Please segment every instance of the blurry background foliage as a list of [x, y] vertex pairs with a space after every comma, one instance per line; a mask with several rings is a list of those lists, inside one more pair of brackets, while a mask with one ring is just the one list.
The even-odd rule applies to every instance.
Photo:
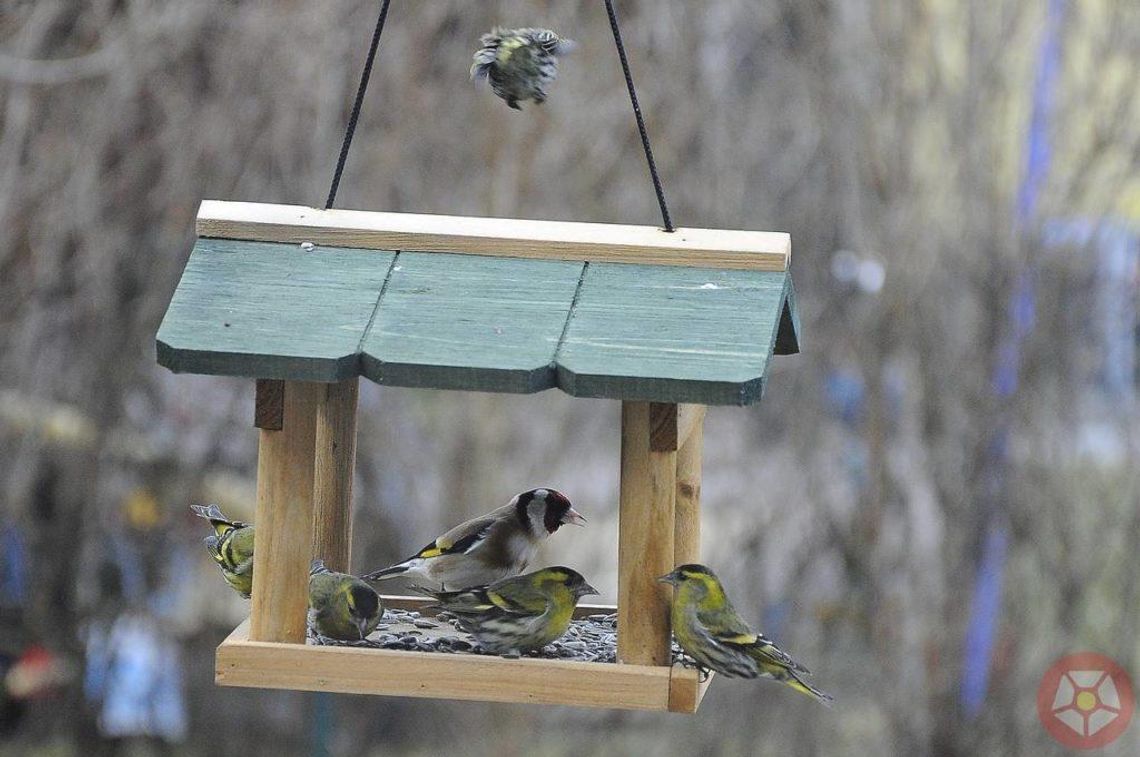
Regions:
[[[247, 611], [207, 559], [189, 503], [216, 502], [237, 517], [251, 517], [256, 443], [252, 381], [173, 376], [155, 366], [153, 337], [190, 248], [196, 207], [202, 197], [309, 204], [323, 201], [378, 3], [208, 0], [0, 0], [0, 628], [0, 661], [39, 644], [57, 657], [40, 695], [8, 691], [0, 716], [0, 754], [87, 754], [92, 740], [151, 732], [180, 753], [485, 754], [917, 755], [1056, 754], [1031, 705], [1040, 675], [1061, 654], [1086, 648], [1108, 653], [1137, 674], [1140, 613], [1137, 373], [1137, 225], [1140, 221], [1140, 5], [1130, 0], [626, 0], [617, 4], [674, 216], [681, 225], [791, 231], [806, 352], [776, 361], [765, 401], [756, 409], [713, 409], [706, 428], [705, 555], [733, 590], [743, 613], [811, 667], [839, 703], [829, 712], [774, 685], [718, 681], [696, 717], [226, 690], [212, 686], [212, 648]], [[396, 0], [338, 204], [342, 207], [653, 224], [656, 212], [601, 2], [536, 0]], [[442, 528], [536, 484], [561, 487], [591, 520], [589, 529], [553, 539], [543, 558], [577, 565], [612, 601], [615, 591], [618, 406], [612, 402], [384, 389], [362, 386], [354, 569], [372, 569], [404, 555]], [[548, 26], [580, 42], [545, 106], [520, 115], [465, 80], [477, 37], [495, 23]], [[116, 731], [98, 655], [101, 639], [144, 638], [126, 646], [170, 703], [141, 727]], [[1140, 753], [1140, 727], [1103, 753]]]

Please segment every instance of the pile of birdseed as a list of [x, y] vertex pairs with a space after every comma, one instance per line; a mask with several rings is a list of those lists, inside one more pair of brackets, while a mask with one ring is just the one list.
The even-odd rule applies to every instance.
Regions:
[[[327, 638], [310, 630], [310, 643], [321, 645], [443, 653], [493, 654], [482, 649], [477, 641], [459, 627], [453, 616], [445, 612], [428, 617], [416, 611], [388, 609], [374, 633], [363, 641], [344, 641]], [[541, 650], [531, 652], [525, 657], [590, 662], [616, 663], [616, 614], [598, 614], [572, 621], [567, 633]], [[673, 648], [673, 662], [686, 662], [675, 642]], [[508, 658], [521, 657], [516, 653], [501, 656]]]

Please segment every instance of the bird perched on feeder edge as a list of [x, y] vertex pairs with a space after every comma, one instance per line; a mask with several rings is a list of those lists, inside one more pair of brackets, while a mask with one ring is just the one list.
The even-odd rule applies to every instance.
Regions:
[[762, 677], [774, 679], [825, 704], [832, 702], [832, 697], [807, 683], [802, 677], [811, 673], [761, 634], [752, 631], [740, 617], [728, 599], [718, 578], [709, 568], [698, 564], [685, 564], [657, 580], [675, 586], [671, 615], [673, 633], [682, 649], [702, 666], [727, 676], [750, 678]]
[[309, 583], [309, 600], [308, 623], [316, 633], [329, 638], [341, 640], [363, 640], [375, 630], [383, 614], [383, 608], [379, 595], [365, 582], [354, 576], [329, 570], [320, 559], [312, 561]]
[[481, 47], [474, 55], [471, 77], [474, 81], [488, 80], [494, 94], [504, 100], [512, 109], [521, 110], [520, 102], [529, 99], [540, 105], [547, 99], [547, 89], [557, 76], [557, 59], [576, 48], [575, 42], [560, 37], [551, 30], [533, 28], [505, 29], [497, 27], [481, 37]]
[[376, 581], [402, 576], [427, 581], [446, 590], [456, 590], [476, 586], [484, 586], [521, 573], [534, 556], [541, 542], [565, 524], [584, 526], [586, 519], [574, 510], [568, 498], [554, 489], [538, 488], [519, 494], [506, 505], [487, 514], [459, 525], [434, 540], [410, 558], [397, 564], [362, 576], [363, 580]]
[[498, 654], [524, 653], [541, 648], [561, 637], [567, 630], [580, 597], [599, 593], [578, 573], [568, 567], [556, 566], [499, 581], [489, 586], [472, 588], [454, 592], [433, 592], [421, 589], [437, 599], [437, 607], [453, 614], [461, 627], [475, 638], [486, 651]]
[[218, 565], [226, 582], [247, 600], [252, 592], [254, 538], [254, 529], [252, 525], [227, 519], [215, 503], [208, 506], [192, 505], [191, 508], [195, 514], [209, 521], [215, 533], [203, 539], [208, 551]]

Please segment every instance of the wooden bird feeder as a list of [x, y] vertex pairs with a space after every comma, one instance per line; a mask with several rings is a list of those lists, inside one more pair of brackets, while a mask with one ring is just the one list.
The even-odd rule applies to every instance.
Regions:
[[[222, 685], [352, 693], [695, 712], [707, 686], [693, 670], [670, 664], [669, 587], [654, 580], [680, 563], [699, 561], [699, 512], [703, 419], [706, 405], [750, 405], [761, 398], [771, 355], [798, 352], [798, 325], [789, 268], [790, 239], [782, 233], [683, 229], [670, 233], [651, 227], [363, 212], [206, 201], [198, 214], [198, 239], [157, 337], [158, 362], [172, 371], [257, 378], [256, 424], [260, 430], [256, 516], [257, 542], [250, 618], [217, 648], [216, 681]], [[358, 382], [360, 375], [381, 385], [525, 394], [556, 387], [571, 395], [621, 401], [618, 627], [618, 664], [306, 645], [307, 576], [311, 557], [321, 557], [334, 569], [348, 570]], [[424, 600], [388, 597], [389, 607], [416, 607]]]

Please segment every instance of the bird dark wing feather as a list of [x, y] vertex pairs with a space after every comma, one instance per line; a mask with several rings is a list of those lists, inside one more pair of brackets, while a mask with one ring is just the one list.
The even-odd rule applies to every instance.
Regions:
[[495, 521], [494, 518], [486, 517], [466, 522], [449, 531], [421, 549], [412, 559], [419, 558], [425, 559], [447, 555], [466, 553], [476, 545], [487, 537]]

